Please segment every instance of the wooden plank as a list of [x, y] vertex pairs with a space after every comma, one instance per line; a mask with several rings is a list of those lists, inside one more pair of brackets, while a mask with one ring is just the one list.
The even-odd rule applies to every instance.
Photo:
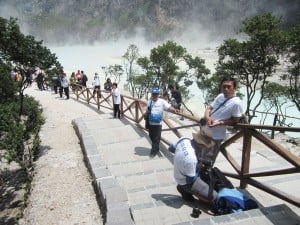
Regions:
[[273, 141], [273, 140], [259, 132], [253, 129], [249, 129], [249, 133], [250, 131], [252, 135], [263, 143], [286, 160], [293, 165], [298, 168], [300, 167], [300, 158], [296, 156], [289, 151], [287, 150], [279, 144]]
[[276, 175], [280, 175], [289, 174], [298, 173], [300, 172], [299, 168], [287, 168], [285, 169], [275, 170], [269, 171], [265, 171], [253, 173], [243, 174], [244, 178], [257, 177], [272, 176]]
[[269, 185], [265, 185], [262, 183], [250, 178], [246, 179], [245, 178], [245, 182], [262, 190], [285, 201], [286, 201], [298, 207], [300, 207], [300, 201], [299, 197], [291, 195], [287, 193], [283, 192], [280, 190], [274, 187], [270, 187]]

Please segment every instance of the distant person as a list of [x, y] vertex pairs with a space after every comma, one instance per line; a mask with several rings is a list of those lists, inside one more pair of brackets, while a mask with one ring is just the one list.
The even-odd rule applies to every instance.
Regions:
[[74, 92], [76, 87], [77, 80], [76, 77], [75, 72], [71, 72], [73, 73], [71, 74], [69, 82], [71, 86], [72, 91]]
[[52, 77], [52, 82], [55, 95], [56, 94], [58, 93], [58, 90], [61, 85], [60, 78], [57, 74], [54, 74]]
[[45, 90], [44, 83], [44, 76], [42, 72], [39, 72], [36, 79], [37, 83], [37, 85], [40, 91], [41, 89], [41, 91], [44, 90]]
[[113, 83], [112, 86], [112, 91], [114, 107], [114, 113], [113, 111], [114, 117], [115, 119], [118, 115], [118, 118], [120, 118], [120, 112], [121, 96], [120, 91], [117, 86], [118, 86], [117, 83]]
[[64, 93], [66, 97], [66, 99], [69, 99], [69, 82], [66, 76], [66, 73], [62, 73], [61, 81], [61, 85], [63, 89]]
[[182, 102], [181, 92], [174, 87], [173, 85], [169, 85], [169, 88], [171, 92], [171, 99], [175, 100], [174, 101], [173, 105], [171, 105], [175, 108], [180, 110]]
[[182, 195], [183, 199], [190, 202], [194, 201], [194, 196], [198, 197], [201, 200], [208, 203], [215, 200], [217, 196], [217, 192], [212, 191], [212, 197], [210, 200], [209, 191], [209, 185], [204, 181], [200, 177], [200, 173], [202, 169], [202, 160], [204, 157], [204, 155], [212, 149], [214, 145], [212, 138], [211, 133], [208, 129], [202, 129], [197, 133], [193, 133], [193, 139], [185, 138], [181, 138], [169, 147], [169, 151], [175, 154], [173, 162], [174, 166], [174, 177], [177, 184], [177, 188], [178, 192]]
[[59, 76], [59, 83], [60, 81], [59, 88], [59, 95], [61, 99], [63, 96], [63, 90], [64, 90], [62, 85], [63, 81], [62, 82], [63, 76], [63, 72], [61, 72]]
[[112, 88], [112, 83], [110, 78], [107, 78], [107, 79], [104, 85], [104, 89], [108, 92], [111, 92]]
[[100, 93], [101, 88], [100, 75], [99, 77], [98, 73], [95, 73], [93, 82], [94, 92], [93, 90], [93, 95], [94, 97], [95, 93], [98, 93], [98, 97], [101, 97], [101, 91]]
[[227, 127], [235, 124], [239, 121], [243, 114], [243, 111], [240, 98], [235, 95], [236, 82], [234, 78], [226, 77], [222, 79], [220, 86], [221, 92], [207, 108], [206, 107], [205, 114], [206, 125], [212, 132], [212, 137], [215, 143], [214, 156], [216, 157], [219, 151], [220, 146], [222, 141], [226, 138], [226, 133]]
[[84, 72], [85, 71], [81, 71], [82, 76], [81, 83], [82, 86], [85, 87], [87, 86], [88, 77], [87, 76]]
[[151, 140], [152, 144], [150, 155], [150, 159], [154, 157], [158, 154], [159, 150], [159, 146], [161, 138], [162, 123], [163, 117], [163, 112], [166, 111], [173, 112], [177, 112], [177, 110], [170, 105], [167, 101], [161, 98], [159, 98], [159, 94], [160, 92], [159, 88], [156, 87], [152, 89], [152, 93], [151, 98], [148, 102], [146, 108], [150, 110], [145, 113], [149, 113], [149, 136]]
[[81, 84], [82, 76], [81, 72], [82, 71], [78, 70], [75, 76], [76, 76], [77, 82], [79, 84]]
[[[182, 100], [181, 92], [177, 89], [171, 84], [170, 83], [169, 88], [171, 92], [171, 102], [172, 106], [180, 111], [181, 110]], [[185, 118], [181, 117], [179, 118], [182, 120]]]

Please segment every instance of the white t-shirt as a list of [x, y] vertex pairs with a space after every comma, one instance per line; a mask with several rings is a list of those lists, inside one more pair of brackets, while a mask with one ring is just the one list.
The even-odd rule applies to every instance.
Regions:
[[100, 86], [101, 84], [99, 75], [95, 75], [93, 83], [94, 86]]
[[120, 104], [121, 102], [121, 97], [120, 92], [118, 88], [115, 88], [113, 91], [114, 104]]
[[194, 148], [193, 148], [191, 144], [191, 140], [187, 138], [180, 138], [174, 145], [176, 148], [174, 158], [174, 177], [178, 185], [183, 185], [187, 184], [186, 180], [186, 176], [192, 177], [196, 176], [197, 157], [196, 157]]
[[[150, 105], [151, 111], [150, 119], [149, 121], [150, 125], [160, 125], [162, 124], [163, 112], [169, 109], [171, 106], [168, 102], [163, 99], [159, 98], [155, 101], [151, 100], [148, 102], [148, 108]], [[151, 118], [151, 117], [156, 118], [155, 123]]]
[[[225, 120], [229, 119], [233, 117], [241, 117], [243, 113], [240, 97], [233, 97], [230, 99], [215, 112], [214, 112], [226, 99], [223, 94], [224, 93], [220, 93], [215, 99], [212, 103], [211, 106], [213, 108], [212, 113], [213, 113], [211, 117], [215, 121]], [[218, 126], [210, 128], [212, 131], [212, 138], [215, 140], [223, 140], [226, 136], [226, 131], [227, 125], [222, 125], [224, 126]]]

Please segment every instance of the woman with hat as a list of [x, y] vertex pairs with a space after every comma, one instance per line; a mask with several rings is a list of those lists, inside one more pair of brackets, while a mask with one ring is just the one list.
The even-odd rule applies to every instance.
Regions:
[[[169, 147], [169, 151], [175, 154], [174, 157], [174, 177], [177, 184], [177, 188], [178, 192], [182, 195], [183, 199], [187, 201], [193, 201], [194, 199], [193, 194], [201, 200], [209, 203], [209, 185], [205, 182], [199, 177], [199, 173], [201, 169], [199, 165], [201, 165], [201, 159], [213, 148], [214, 144], [213, 140], [211, 138], [211, 132], [206, 129], [202, 129], [197, 133], [193, 133], [193, 139], [185, 138], [181, 138], [174, 144]], [[217, 194], [213, 189], [212, 196], [212, 202], [216, 199]]]
[[150, 115], [149, 116], [149, 126], [148, 128], [149, 132], [149, 136], [151, 140], [152, 144], [152, 146], [150, 154], [150, 158], [154, 157], [158, 154], [159, 150], [159, 145], [161, 138], [162, 123], [163, 117], [163, 112], [166, 111], [172, 112], [176, 112], [179, 110], [177, 110], [170, 105], [167, 101], [161, 98], [159, 98], [159, 94], [160, 92], [159, 88], [156, 87], [152, 89], [152, 94], [151, 98], [148, 102], [147, 106], [147, 110], [146, 114]]

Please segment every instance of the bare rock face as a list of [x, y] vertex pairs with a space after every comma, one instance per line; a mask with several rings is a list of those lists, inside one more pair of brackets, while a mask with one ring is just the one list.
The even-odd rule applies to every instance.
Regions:
[[286, 1], [274, 0], [263, 1], [257, 0], [249, 1], [229, 0], [225, 1], [215, 0], [161, 0], [157, 1], [141, 0], [113, 0], [109, 1], [99, 0], [93, 0], [89, 1], [79, 0], [76, 1], [68, 0], [61, 1], [57, 0], [50, 1], [46, 0], [3, 0], [0, 3], [0, 16], [8, 18], [11, 16], [18, 18], [20, 27], [24, 29], [28, 33], [48, 43], [55, 44], [74, 43], [87, 44], [95, 42], [134, 36], [142, 33], [146, 39], [155, 41], [172, 37], [176, 34], [177, 39], [187, 33], [189, 29], [198, 30], [204, 33], [210, 32], [212, 38], [216, 38], [216, 35], [222, 35], [230, 33], [234, 34], [236, 29], [245, 18], [250, 17], [264, 11], [276, 12], [277, 15], [280, 10], [282, 16], [291, 26], [295, 24], [300, 20], [298, 12], [300, 11], [300, 5], [297, 0]]

